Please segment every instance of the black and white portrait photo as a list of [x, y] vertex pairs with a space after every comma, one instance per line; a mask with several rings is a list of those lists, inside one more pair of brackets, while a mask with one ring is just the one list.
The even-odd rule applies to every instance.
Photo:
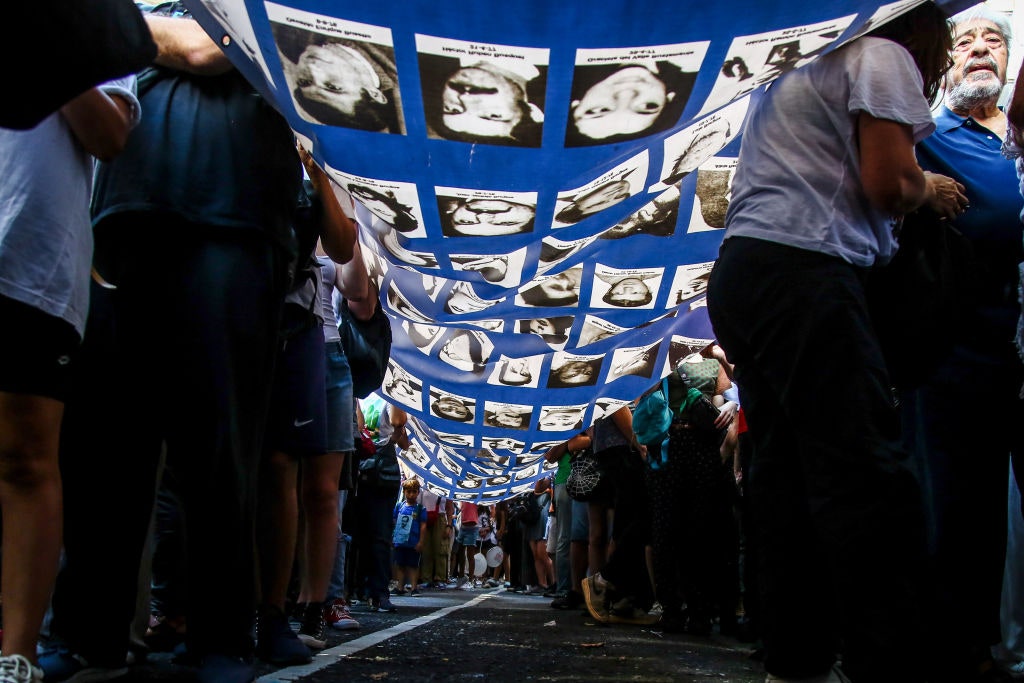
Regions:
[[619, 348], [615, 350], [612, 356], [606, 382], [611, 382], [623, 376], [632, 375], [648, 378], [652, 377], [655, 368], [660, 345], [660, 341], [646, 346]]
[[741, 130], [750, 104], [749, 99], [744, 99], [733, 103], [726, 107], [667, 137], [664, 142], [664, 162], [659, 176], [662, 181], [652, 189], [656, 189], [677, 184], [729, 144]]
[[473, 143], [527, 147], [540, 147], [544, 118], [544, 100], [547, 82], [546, 76], [549, 50], [545, 48], [530, 48], [470, 42], [417, 34], [416, 41], [428, 137]]
[[554, 346], [563, 346], [568, 340], [569, 332], [574, 322], [574, 316], [554, 316], [516, 320], [516, 333], [528, 333], [538, 335], [548, 344]]
[[483, 311], [495, 305], [500, 301], [485, 299], [479, 296], [468, 282], [456, 281], [452, 286], [447, 296], [444, 309], [448, 313], [459, 315]]
[[477, 272], [488, 283], [504, 287], [516, 287], [520, 282], [527, 251], [525, 247], [514, 252], [503, 254], [449, 254], [454, 269], [461, 271]]
[[457, 369], [477, 375], [483, 375], [493, 347], [493, 344], [484, 332], [480, 331], [457, 328], [449, 330], [443, 343], [438, 350], [437, 355], [438, 359]]
[[628, 329], [612, 323], [606, 320], [588, 314], [585, 316], [583, 325], [577, 346], [582, 347], [608, 339]]
[[538, 277], [529, 284], [520, 289], [515, 299], [515, 303], [520, 306], [547, 307], [576, 307], [579, 303], [581, 280], [583, 272], [582, 266], [575, 266], [556, 274]]
[[712, 159], [697, 171], [695, 194], [693, 209], [687, 231], [689, 233], [702, 232], [712, 230], [724, 229], [731, 191], [731, 182], [737, 159]]
[[708, 41], [694, 43], [627, 48], [577, 49], [570, 101], [570, 109], [565, 144], [572, 147], [614, 143], [649, 136], [671, 128], [678, 122], [688, 101], [695, 79], [708, 47]]
[[792, 27], [751, 35], [735, 37], [727, 51], [713, 88], [697, 116], [701, 117], [790, 71], [811, 61], [831, 46], [851, 24], [858, 15], [852, 14], [824, 22]]
[[425, 323], [403, 320], [401, 326], [411, 343], [420, 351], [425, 354], [429, 355], [431, 348], [441, 335], [443, 328], [437, 324], [431, 323]]
[[707, 339], [672, 335], [669, 341], [669, 351], [667, 359], [667, 367], [663, 370], [662, 375], [668, 374], [685, 358], [695, 353], [698, 353], [713, 342], [713, 339]]
[[[266, 2], [268, 16], [292, 101], [299, 116], [312, 123], [383, 133], [404, 134], [405, 130], [393, 43], [390, 29], [314, 14]], [[293, 20], [317, 29], [298, 28]], [[354, 35], [369, 36], [365, 39], [353, 39]]]
[[558, 194], [553, 227], [571, 225], [603, 211], [642, 191], [644, 187], [648, 169], [648, 151], [644, 151], [600, 176], [588, 184]]
[[584, 415], [587, 405], [574, 405], [572, 406], [542, 406], [538, 426], [539, 431], [556, 432], [574, 432], [582, 429]]
[[707, 289], [710, 275], [714, 262], [691, 264], [677, 267], [671, 286], [668, 307], [674, 307], [705, 293]]
[[489, 427], [519, 430], [525, 430], [529, 429], [533, 411], [532, 406], [484, 401], [484, 415], [483, 424]]
[[635, 212], [613, 226], [600, 233], [599, 238], [604, 239], [621, 239], [637, 235], [648, 235], [660, 237], [666, 237], [674, 234], [679, 216], [680, 190], [678, 185], [671, 185], [652, 200]]
[[541, 355], [515, 358], [502, 355], [487, 380], [488, 384], [516, 387], [537, 387], [541, 367], [544, 357]]
[[413, 377], [394, 361], [390, 358], [381, 389], [383, 394], [403, 405], [416, 411], [422, 411], [422, 381]]
[[[475, 417], [476, 403], [474, 399], [432, 389], [430, 393], [430, 412], [437, 417], [452, 421], [466, 423], [472, 423]], [[437, 432], [438, 438], [441, 438], [440, 433]]]
[[554, 355], [548, 377], [547, 388], [572, 388], [586, 386], [592, 386], [596, 384], [602, 367], [603, 356], [583, 356], [559, 352]]
[[662, 269], [638, 269], [620, 270], [598, 264], [595, 268], [595, 276], [590, 305], [596, 308], [627, 308], [652, 309], [658, 293], [663, 275]]
[[431, 322], [429, 317], [410, 303], [408, 299], [400, 290], [396, 282], [392, 280], [388, 288], [386, 297], [388, 305], [393, 313], [414, 322], [427, 323]]
[[572, 257], [598, 238], [592, 235], [577, 240], [565, 241], [551, 237], [546, 237], [541, 240], [541, 246], [537, 264], [537, 275], [542, 275], [561, 263]]
[[529, 233], [533, 231], [536, 211], [537, 197], [536, 192], [506, 192], [437, 187], [436, 191], [439, 215], [444, 237], [488, 237]]

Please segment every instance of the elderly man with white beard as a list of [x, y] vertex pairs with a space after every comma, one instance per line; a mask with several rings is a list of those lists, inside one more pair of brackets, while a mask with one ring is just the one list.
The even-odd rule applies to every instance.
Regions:
[[[1007, 117], [996, 105], [1006, 79], [1010, 26], [1006, 17], [979, 6], [953, 17], [953, 66], [948, 75], [945, 105], [936, 116], [937, 131], [918, 145], [918, 161], [924, 170], [948, 175], [963, 184], [970, 204], [954, 225], [972, 242], [978, 274], [968, 283], [969, 304], [948, 331], [956, 340], [950, 355], [925, 383], [900, 395], [904, 435], [913, 465], [921, 479], [927, 524], [930, 573], [926, 576], [933, 652], [924, 653], [923, 665], [929, 669], [930, 681], [966, 683], [1009, 680], [993, 661], [989, 647], [1000, 641], [999, 606], [1006, 542], [1008, 457], [1024, 454], [1024, 403], [1019, 396], [1024, 370], [1013, 343], [1019, 311], [1017, 301], [1018, 263], [1024, 260], [1020, 216], [1022, 203], [1013, 162], [1001, 156], [1000, 146], [1007, 128]], [[977, 408], [969, 415], [964, 409], [968, 404]]]

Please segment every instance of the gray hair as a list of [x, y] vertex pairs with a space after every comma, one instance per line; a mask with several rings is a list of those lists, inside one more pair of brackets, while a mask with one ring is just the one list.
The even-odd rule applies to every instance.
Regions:
[[1012, 40], [1012, 29], [1010, 21], [1007, 15], [1003, 13], [991, 10], [986, 4], [982, 3], [954, 15], [950, 19], [954, 27], [966, 22], [978, 19], [988, 21], [995, 25], [998, 31], [1001, 35], [1008, 48]]

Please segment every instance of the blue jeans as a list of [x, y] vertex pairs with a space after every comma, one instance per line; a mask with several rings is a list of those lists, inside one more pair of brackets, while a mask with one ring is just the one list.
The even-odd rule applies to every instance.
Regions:
[[568, 494], [565, 483], [554, 485], [554, 497], [556, 516], [557, 538], [555, 548], [555, 563], [557, 579], [556, 592], [568, 592], [571, 587], [571, 576], [570, 545], [573, 523], [573, 500]]
[[348, 548], [352, 541], [352, 537], [342, 531], [342, 515], [349, 492], [343, 489], [338, 495], [338, 522], [336, 554], [326, 598], [328, 602], [345, 597], [346, 565], [348, 556]]

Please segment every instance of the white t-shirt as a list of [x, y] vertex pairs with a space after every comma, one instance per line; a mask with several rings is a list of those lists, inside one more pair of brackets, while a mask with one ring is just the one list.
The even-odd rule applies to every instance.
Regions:
[[864, 37], [776, 80], [751, 113], [745, 129], [726, 220], [726, 239], [741, 235], [835, 256], [860, 267], [887, 262], [898, 248], [893, 236], [893, 218], [870, 204], [861, 188], [856, 122], [859, 113], [911, 125], [915, 143], [930, 134], [935, 128], [928, 105], [922, 93], [923, 80], [909, 53], [900, 45], [882, 38]]

